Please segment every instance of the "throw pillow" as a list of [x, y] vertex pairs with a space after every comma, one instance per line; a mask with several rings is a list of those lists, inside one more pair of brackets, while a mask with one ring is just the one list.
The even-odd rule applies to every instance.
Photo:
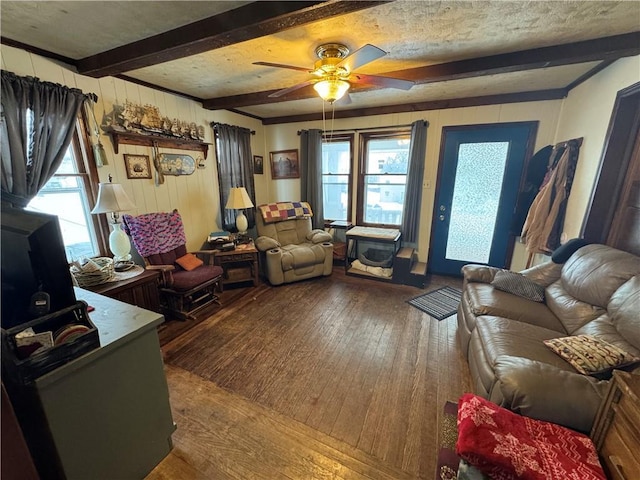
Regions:
[[578, 335], [566, 337], [544, 340], [544, 344], [574, 367], [579, 373], [604, 378], [611, 375], [613, 369], [629, 366], [640, 362], [639, 358], [625, 351], [614, 345], [590, 335]]
[[191, 271], [205, 263], [200, 259], [191, 253], [187, 253], [187, 254], [177, 259], [176, 258], [176, 263], [186, 271]]
[[606, 478], [599, 462], [595, 447], [591, 440], [585, 435], [555, 424], [518, 415], [479, 396], [469, 393], [462, 396], [459, 401], [457, 418], [458, 430], [458, 438], [456, 444], [456, 453], [463, 459], [493, 479], [505, 480], [509, 479], [558, 480], [577, 478], [584, 480], [602, 480]]
[[538, 302], [544, 302], [545, 290], [543, 286], [538, 284], [530, 279], [519, 273], [506, 270], [501, 270], [495, 273], [494, 279], [491, 283], [496, 289], [520, 296], [524, 298]]

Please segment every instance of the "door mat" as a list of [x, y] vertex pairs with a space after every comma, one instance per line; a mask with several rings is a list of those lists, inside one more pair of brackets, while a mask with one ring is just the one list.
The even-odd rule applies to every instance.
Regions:
[[455, 451], [455, 446], [457, 439], [457, 404], [452, 402], [446, 401], [444, 408], [444, 414], [441, 423], [441, 430], [439, 434], [440, 449], [438, 453], [436, 475], [436, 480], [455, 480], [457, 477], [458, 466], [460, 460]]
[[438, 289], [408, 300], [408, 303], [431, 316], [439, 321], [444, 319], [456, 313], [461, 296], [461, 291], [455, 288], [448, 286]]

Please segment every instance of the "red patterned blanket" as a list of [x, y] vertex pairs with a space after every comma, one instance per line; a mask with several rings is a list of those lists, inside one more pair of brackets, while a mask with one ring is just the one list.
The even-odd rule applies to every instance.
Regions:
[[455, 449], [458, 455], [487, 475], [496, 480], [528, 479], [539, 480], [605, 480], [606, 478], [599, 462], [596, 450], [589, 437], [552, 423], [536, 420], [516, 414], [478, 396], [471, 394], [464, 394], [458, 403], [458, 438]]

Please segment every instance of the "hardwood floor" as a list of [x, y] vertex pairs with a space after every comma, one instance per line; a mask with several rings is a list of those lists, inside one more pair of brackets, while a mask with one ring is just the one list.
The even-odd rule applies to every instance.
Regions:
[[[178, 428], [173, 436], [175, 449], [147, 478], [154, 479], [212, 478], [217, 479], [434, 478], [439, 441], [438, 434], [444, 403], [471, 389], [468, 368], [456, 342], [455, 316], [439, 322], [405, 303], [423, 290], [347, 276], [337, 267], [332, 276], [278, 287], [263, 285], [245, 290], [213, 315], [163, 346], [173, 412]], [[424, 292], [445, 284], [461, 286], [458, 279], [434, 278]]]

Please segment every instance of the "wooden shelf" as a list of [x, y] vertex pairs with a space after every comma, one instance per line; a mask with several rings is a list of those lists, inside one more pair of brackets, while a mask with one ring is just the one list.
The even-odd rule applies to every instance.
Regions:
[[147, 146], [152, 147], [154, 144], [161, 148], [167, 148], [198, 151], [201, 151], [206, 159], [210, 144], [202, 141], [182, 138], [174, 138], [162, 136], [140, 134], [132, 132], [125, 132], [111, 131], [110, 134], [113, 144], [115, 154], [119, 154], [119, 145], [123, 144], [143, 146]]

